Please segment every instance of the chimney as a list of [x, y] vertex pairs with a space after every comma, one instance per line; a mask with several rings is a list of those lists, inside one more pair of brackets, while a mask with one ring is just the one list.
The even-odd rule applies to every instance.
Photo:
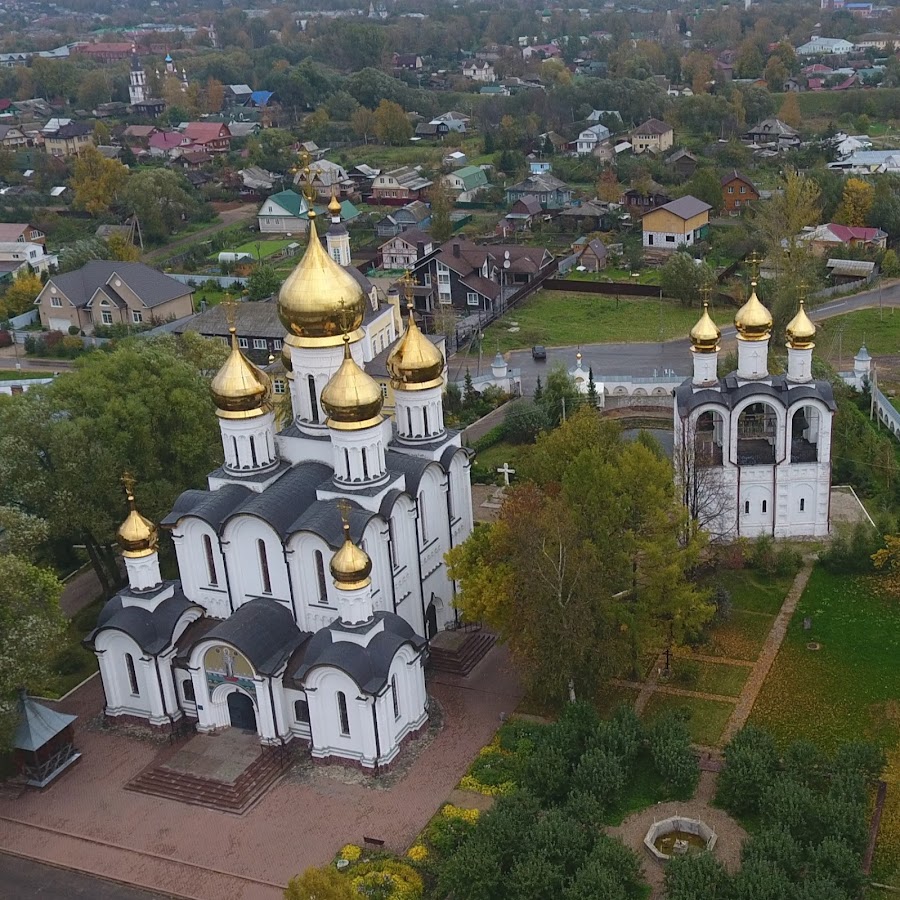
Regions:
[[461, 255], [459, 242], [454, 242], [452, 246], [452, 250], [454, 258], [459, 258]]
[[420, 240], [421, 241], [417, 241], [416, 247], [417, 251], [417, 260], [421, 260], [426, 254], [425, 247], [425, 242]]

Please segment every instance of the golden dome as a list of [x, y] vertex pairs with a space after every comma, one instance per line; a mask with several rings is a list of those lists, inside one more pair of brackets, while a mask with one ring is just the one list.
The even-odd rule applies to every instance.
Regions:
[[354, 341], [362, 337], [361, 327], [365, 309], [365, 299], [362, 289], [352, 275], [331, 258], [322, 246], [317, 234], [315, 212], [309, 211], [309, 244], [300, 262], [281, 286], [278, 297], [278, 314], [285, 327], [297, 340], [292, 342], [294, 346], [311, 347], [338, 346], [344, 334], [348, 332]]
[[141, 558], [151, 555], [157, 551], [158, 541], [158, 534], [156, 526], [137, 511], [133, 491], [133, 481], [128, 481], [127, 486], [127, 497], [130, 508], [128, 516], [119, 528], [116, 536], [124, 557], [129, 558]]
[[788, 339], [787, 346], [793, 349], [813, 349], [816, 327], [806, 313], [803, 299], [801, 299], [798, 312], [786, 327], [786, 335]]
[[373, 378], [363, 371], [353, 359], [350, 350], [349, 336], [344, 336], [344, 357], [341, 365], [325, 386], [321, 394], [321, 405], [328, 414], [327, 425], [332, 428], [346, 431], [363, 429], [378, 424], [382, 419], [380, 414], [383, 402], [381, 387]]
[[773, 323], [772, 315], [759, 299], [757, 295], [755, 282], [751, 282], [751, 294], [748, 300], [738, 311], [735, 317], [734, 322], [740, 338], [747, 341], [760, 341], [767, 340], [770, 336]]
[[344, 590], [352, 590], [364, 587], [370, 583], [370, 575], [372, 567], [371, 559], [366, 552], [352, 542], [350, 535], [349, 523], [345, 520], [343, 524], [344, 542], [331, 559], [330, 567], [331, 573], [338, 588]]
[[328, 206], [328, 211], [331, 213], [332, 217], [340, 216], [342, 211], [341, 203], [334, 192], [332, 192], [332, 196]]
[[394, 389], [411, 391], [429, 388], [441, 385], [444, 360], [441, 352], [420, 330], [414, 319], [412, 308], [410, 307], [406, 331], [389, 355], [386, 364], [391, 377]]
[[210, 384], [210, 392], [217, 407], [217, 414], [220, 418], [233, 419], [250, 419], [271, 411], [270, 401], [272, 389], [269, 377], [245, 357], [238, 345], [236, 330], [233, 326], [229, 330], [231, 337], [231, 352], [223, 365]]
[[693, 350], [702, 353], [710, 353], [715, 352], [719, 349], [718, 342], [721, 333], [709, 314], [708, 307], [708, 302], [704, 301], [703, 306], [703, 314], [690, 332], [690, 338]]

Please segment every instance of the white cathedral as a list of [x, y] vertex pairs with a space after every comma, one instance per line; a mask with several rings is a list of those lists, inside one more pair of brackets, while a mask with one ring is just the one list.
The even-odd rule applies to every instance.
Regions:
[[773, 323], [771, 314], [757, 297], [755, 281], [749, 298], [736, 314], [738, 370], [719, 379], [717, 372], [720, 332], [709, 315], [707, 303], [700, 319], [690, 333], [694, 375], [675, 390], [674, 453], [676, 478], [690, 513], [716, 538], [732, 538], [740, 536], [811, 537], [829, 534], [832, 424], [836, 406], [830, 383], [812, 378], [812, 358], [816, 330], [801, 301], [799, 311], [787, 326], [787, 373], [773, 376], [768, 370], [768, 355]]
[[[284, 343], [294, 420], [276, 434], [270, 379], [241, 353], [233, 327], [230, 355], [211, 383], [226, 461], [208, 477], [208, 490], [185, 490], [161, 525], [171, 531], [181, 579], [161, 579], [155, 526], [139, 513], [129, 489], [130, 513], [118, 532], [130, 584], [104, 606], [96, 629], [85, 641], [98, 655], [108, 718], [166, 728], [185, 717], [206, 733], [230, 727], [256, 731], [263, 745], [302, 740], [315, 758], [341, 758], [369, 770], [391, 763], [406, 738], [421, 729], [429, 716], [424, 671], [428, 640], [454, 621], [454, 584], [448, 577], [443, 554], [469, 536], [473, 526], [469, 457], [457, 433], [444, 428], [442, 404], [445, 362], [439, 349], [419, 330], [411, 314], [399, 337], [393, 310], [368, 303], [361, 275], [337, 262], [349, 261], [349, 240], [333, 200], [327, 252], [320, 242], [312, 210], [307, 251], [280, 291], [277, 308], [287, 331]], [[363, 366], [385, 347], [394, 342], [387, 360], [397, 409], [393, 421], [382, 414], [383, 391]]]

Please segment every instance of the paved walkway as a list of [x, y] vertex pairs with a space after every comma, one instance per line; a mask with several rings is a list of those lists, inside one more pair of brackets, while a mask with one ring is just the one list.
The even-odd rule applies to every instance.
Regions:
[[91, 567], [76, 574], [65, 582], [60, 601], [60, 605], [63, 612], [68, 618], [74, 617], [77, 613], [103, 595], [103, 589], [95, 572]]
[[783, 642], [789, 624], [810, 577], [815, 560], [815, 556], [809, 556], [804, 559], [803, 566], [797, 574], [764, 644], [759, 656], [742, 690], [730, 719], [725, 728], [720, 740], [723, 745], [729, 742], [748, 720], [754, 704]]
[[84, 755], [79, 764], [43, 793], [28, 792], [17, 798], [0, 798], [0, 850], [110, 878], [145, 889], [200, 900], [282, 900], [282, 887], [289, 878], [311, 865], [324, 865], [345, 842], [362, 843], [364, 835], [385, 840], [386, 849], [402, 853], [454, 789], [480, 747], [489, 742], [505, 714], [513, 712], [523, 694], [505, 649], [496, 645], [466, 680], [444, 675], [431, 680], [428, 688], [443, 708], [444, 726], [429, 749], [419, 756], [395, 786], [377, 790], [352, 778], [343, 779], [280, 780], [244, 817], [125, 791], [123, 786], [157, 756], [159, 744], [97, 729], [91, 723], [103, 705], [100, 679], [92, 680], [59, 706], [82, 717], [77, 724], [76, 743]]

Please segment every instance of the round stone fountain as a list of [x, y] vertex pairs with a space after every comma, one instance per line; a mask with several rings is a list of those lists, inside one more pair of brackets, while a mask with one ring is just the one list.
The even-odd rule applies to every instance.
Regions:
[[714, 850], [718, 835], [702, 820], [676, 815], [652, 824], [644, 839], [644, 845], [653, 858], [662, 864], [675, 856]]

